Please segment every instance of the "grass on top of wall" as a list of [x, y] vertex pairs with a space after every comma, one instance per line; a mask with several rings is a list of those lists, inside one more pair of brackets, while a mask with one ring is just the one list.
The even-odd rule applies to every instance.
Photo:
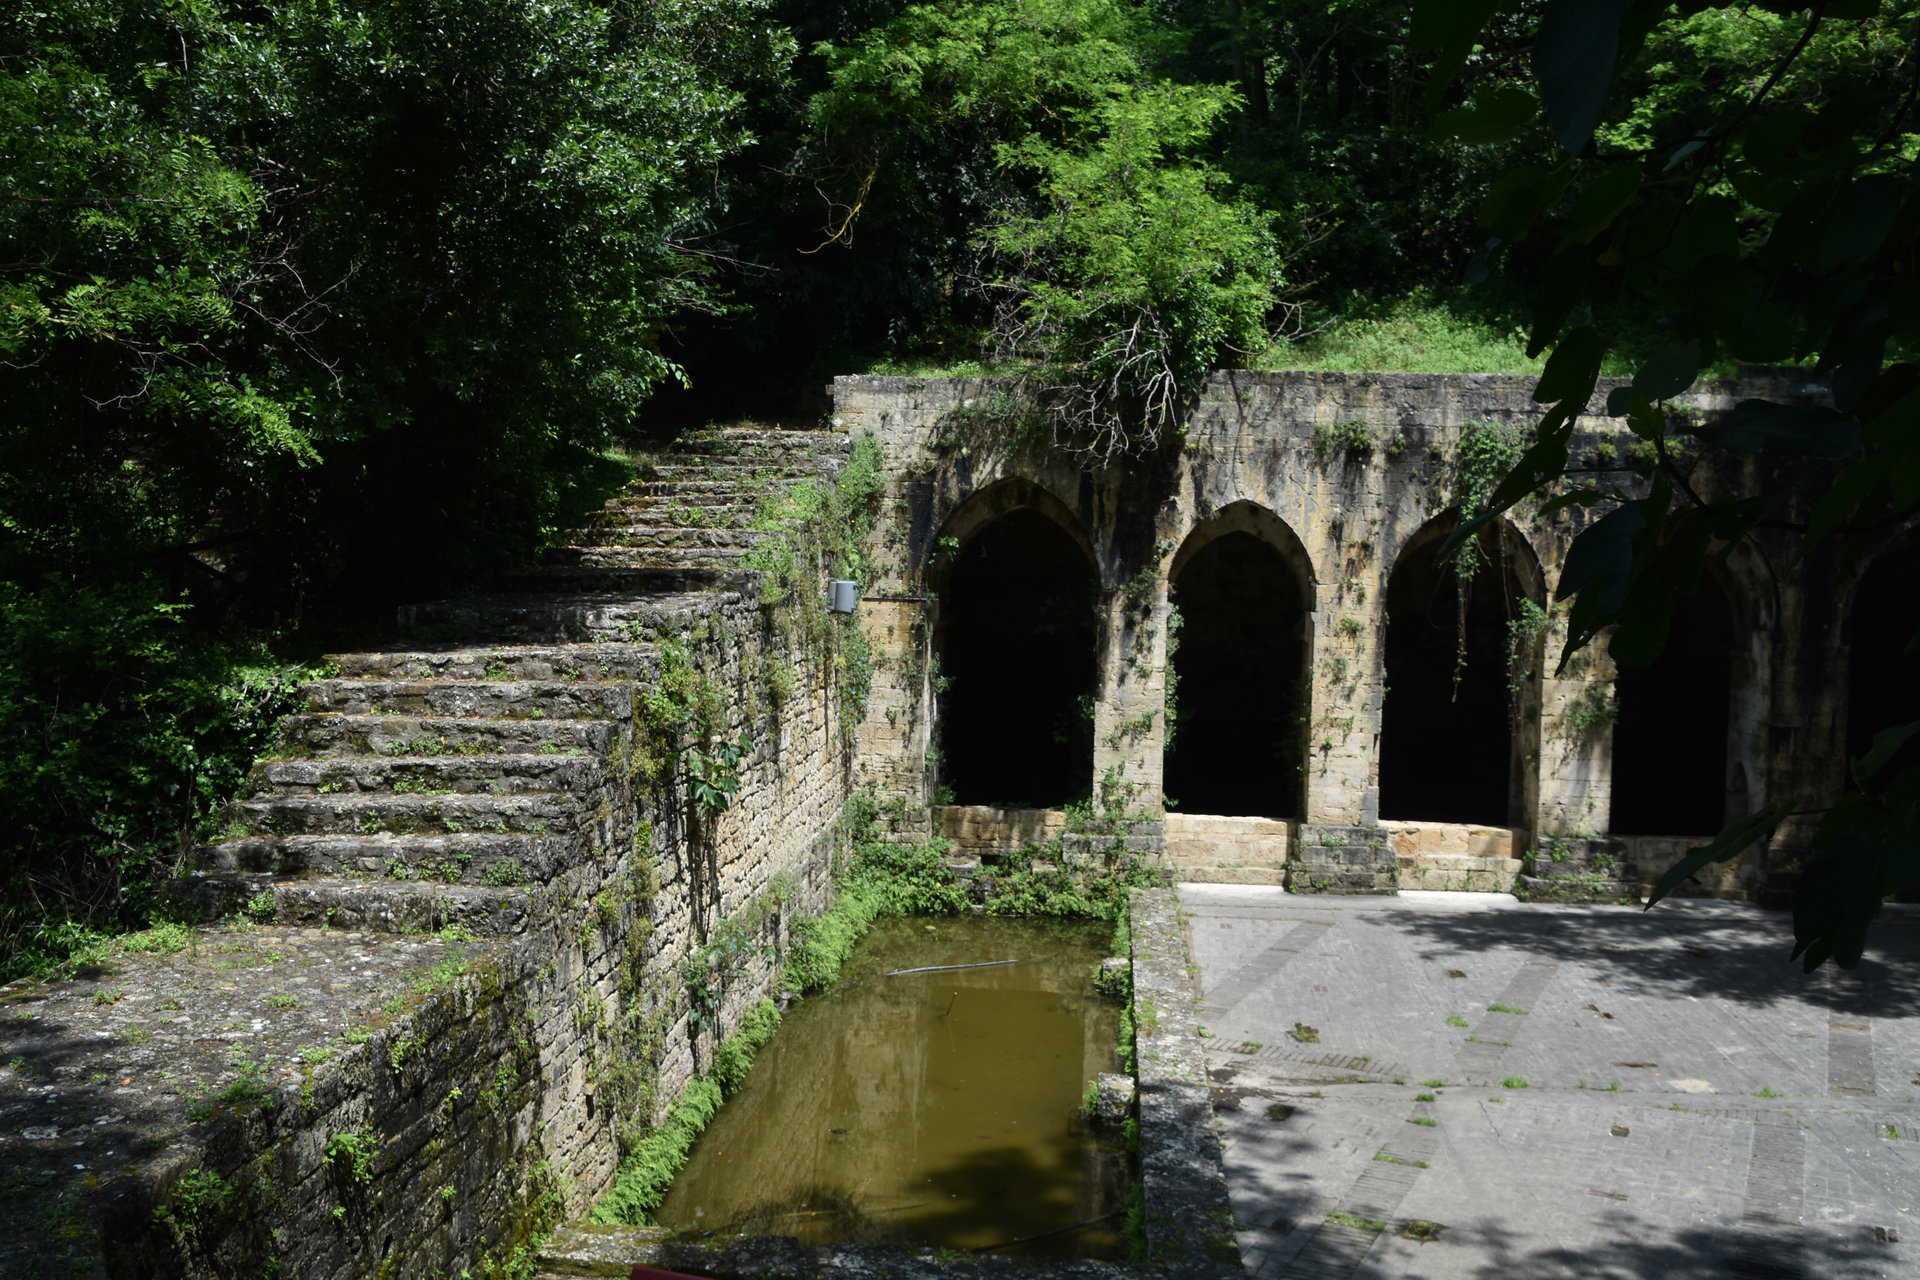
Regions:
[[1544, 367], [1544, 359], [1525, 356], [1526, 334], [1520, 326], [1463, 310], [1430, 293], [1422, 292], [1381, 304], [1361, 305], [1335, 318], [1325, 328], [1298, 342], [1276, 341], [1250, 363], [1256, 369], [1361, 372], [1487, 373], [1536, 376]]

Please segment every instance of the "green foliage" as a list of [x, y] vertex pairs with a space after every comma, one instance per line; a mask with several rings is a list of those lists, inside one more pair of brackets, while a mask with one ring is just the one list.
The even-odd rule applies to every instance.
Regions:
[[[137, 7], [86, 1], [10, 14], [0, 26], [0, 145], [11, 189], [34, 193], [0, 210], [9, 267], [0, 283], [0, 356], [10, 363], [0, 497], [37, 562], [71, 564], [119, 551], [191, 576], [193, 552], [216, 551], [201, 570], [283, 603], [404, 529], [417, 557], [490, 565], [501, 550], [526, 550], [648, 391], [676, 374], [656, 335], [675, 313], [721, 305], [684, 238], [716, 197], [705, 170], [744, 142], [740, 90], [781, 74], [791, 43], [761, 19], [762, 0], [678, 0], [641, 7], [462, 0], [346, 12], [319, 0], [283, 0], [232, 11], [196, 4]], [[485, 505], [418, 501], [450, 483], [489, 486]]]
[[728, 986], [746, 973], [755, 962], [774, 958], [777, 947], [767, 939], [767, 926], [778, 904], [765, 894], [739, 913], [721, 920], [704, 946], [692, 951], [682, 960], [682, 976], [689, 1003], [689, 1027], [695, 1032], [717, 1025]]
[[995, 341], [1001, 357], [1034, 365], [1023, 377], [1048, 409], [1055, 443], [1098, 458], [1153, 451], [1167, 444], [1210, 368], [1240, 362], [1267, 346], [1266, 316], [1275, 305], [1281, 281], [1279, 257], [1265, 219], [1255, 207], [1228, 197], [1226, 175], [1193, 156], [1235, 100], [1226, 88], [1161, 84], [1119, 90], [1069, 119], [1076, 128], [1064, 146], [1039, 133], [1001, 145], [999, 161], [1037, 174], [1040, 207], [1007, 213], [986, 232], [998, 267], [986, 285], [1006, 298], [997, 311]]
[[[988, 887], [985, 905], [988, 914], [1033, 917], [1112, 919], [1124, 914], [1131, 888], [1159, 885], [1159, 877], [1122, 857], [1098, 872], [1056, 865], [1049, 869], [1036, 869], [1019, 859], [1008, 869], [994, 875]], [[1051, 856], [1058, 857], [1057, 850], [1049, 850]]]
[[[1800, 557], [1846, 570], [1920, 509], [1920, 439], [1914, 429], [1920, 323], [1910, 274], [1920, 230], [1920, 133], [1911, 112], [1913, 3], [1867, 0], [1800, 11], [1769, 5], [1589, 6], [1554, 0], [1539, 21], [1531, 85], [1555, 145], [1523, 144], [1531, 162], [1507, 167], [1478, 211], [1491, 246], [1480, 270], [1502, 269], [1525, 294], [1530, 354], [1551, 351], [1534, 396], [1547, 407], [1527, 448], [1484, 502], [1482, 521], [1564, 479], [1573, 427], [1611, 350], [1630, 351], [1634, 376], [1606, 402], [1648, 449], [1652, 482], [1629, 493], [1600, 486], [1568, 496], [1597, 511], [1574, 540], [1556, 594], [1572, 601], [1562, 663], [1604, 631], [1618, 667], [1645, 667], [1663, 651], [1677, 603], [1693, 592], [1710, 553], [1771, 527], [1802, 527]], [[1868, 926], [1886, 895], [1920, 883], [1920, 770], [1886, 767], [1890, 751], [1819, 819], [1812, 862], [1799, 881], [1794, 953], [1808, 965], [1858, 963]], [[1747, 401], [1710, 428], [1668, 415], [1666, 404], [1724, 359], [1813, 363], [1832, 389], [1832, 407]], [[1500, 4], [1467, 10], [1436, 0], [1421, 0], [1415, 21], [1441, 57], [1431, 98], [1442, 94]], [[1685, 437], [1736, 458], [1760, 455], [1797, 464], [1710, 494], [1691, 483]], [[1656, 899], [1707, 862], [1736, 856], [1785, 816], [1771, 809], [1735, 824], [1660, 877]], [[1519, 141], [1532, 110], [1520, 110], [1490, 136]], [[1476, 531], [1471, 520], [1454, 537], [1461, 544]]]
[[751, 741], [743, 736], [735, 741], [723, 741], [710, 749], [695, 747], [688, 749], [684, 757], [691, 801], [710, 822], [728, 809], [742, 784], [741, 763], [751, 750]]
[[[829, 479], [775, 488], [757, 510], [751, 526], [767, 535], [749, 551], [742, 565], [762, 572], [761, 597], [766, 604], [788, 603], [793, 612], [776, 617], [782, 639], [797, 646], [835, 673], [841, 723], [850, 731], [862, 719], [873, 676], [872, 654], [864, 633], [853, 616], [829, 614], [824, 598], [821, 569], [830, 577], [863, 580], [867, 575], [865, 548], [885, 483], [884, 460], [877, 440], [871, 434], [855, 437], [847, 462]], [[791, 677], [784, 665], [770, 669], [776, 704], [784, 702]]]
[[0, 817], [10, 848], [0, 892], [0, 977], [48, 964], [93, 935], [141, 919], [150, 890], [233, 791], [298, 679], [267, 647], [290, 627], [339, 621], [527, 553], [628, 470], [601, 449], [677, 371], [659, 346], [667, 322], [723, 300], [689, 240], [722, 197], [712, 167], [746, 141], [741, 93], [784, 75], [792, 41], [765, 20], [765, 0], [674, 0], [653, 4], [466, 0], [345, 8], [318, 0], [231, 6], [75, 1], [0, 15], [0, 306]]
[[1523, 697], [1537, 672], [1536, 653], [1548, 623], [1546, 611], [1531, 598], [1523, 598], [1517, 604], [1508, 622], [1507, 651], [1507, 686], [1510, 708], [1517, 717], [1524, 709]]
[[279, 716], [292, 709], [306, 669], [274, 664], [259, 644], [224, 642], [200, 633], [187, 619], [187, 606], [162, 594], [152, 582], [105, 587], [75, 587], [48, 580], [33, 590], [0, 581], [0, 817], [14, 852], [0, 878], [0, 975], [10, 977], [58, 962], [105, 929], [123, 928], [145, 918], [156, 881], [173, 870], [185, 845], [212, 834], [218, 811], [236, 789]]
[[1369, 456], [1377, 445], [1374, 432], [1365, 422], [1356, 420], [1342, 420], [1316, 424], [1313, 435], [1313, 449], [1317, 458], [1324, 462], [1342, 456]]
[[361, 1128], [332, 1133], [328, 1138], [324, 1148], [324, 1159], [329, 1168], [348, 1183], [363, 1187], [370, 1186], [374, 1176], [374, 1160], [379, 1148], [379, 1139], [370, 1129]]
[[208, 1168], [195, 1168], [183, 1173], [165, 1200], [153, 1209], [153, 1221], [171, 1234], [177, 1242], [184, 1244], [194, 1241], [210, 1220], [222, 1214], [232, 1206], [237, 1196], [237, 1189], [218, 1173]]
[[1254, 363], [1256, 368], [1375, 372], [1480, 372], [1518, 375], [1539, 373], [1544, 362], [1526, 357], [1526, 333], [1509, 320], [1478, 314], [1468, 298], [1422, 290], [1370, 306], [1357, 301], [1310, 336], [1272, 344]]
[[661, 1121], [622, 1162], [611, 1189], [591, 1213], [596, 1222], [645, 1224], [683, 1164], [695, 1139], [715, 1115], [724, 1099], [743, 1082], [754, 1054], [770, 1039], [779, 1022], [779, 1012], [770, 1001], [762, 1001], [742, 1016], [739, 1026], [717, 1049], [713, 1066], [692, 1080]]
[[1020, 379], [1015, 415], [1045, 405], [1055, 445], [1099, 458], [1164, 446], [1205, 372], [1233, 351], [1262, 351], [1281, 275], [1266, 215], [1229, 195], [1226, 175], [1201, 154], [1236, 100], [1225, 86], [1178, 83], [1156, 74], [1151, 53], [1154, 37], [1145, 7], [1122, 0], [951, 0], [912, 8], [849, 46], [826, 49], [832, 81], [811, 105], [812, 122], [847, 172], [864, 172], [858, 208], [920, 198], [900, 183], [931, 169], [963, 192], [957, 221], [921, 232], [950, 246], [926, 263], [968, 298], [990, 333], [991, 355]]

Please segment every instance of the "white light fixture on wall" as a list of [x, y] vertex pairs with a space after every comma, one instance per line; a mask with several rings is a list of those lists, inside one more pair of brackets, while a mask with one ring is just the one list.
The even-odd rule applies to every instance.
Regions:
[[828, 582], [828, 604], [831, 612], [842, 614], [850, 614], [854, 612], [859, 598], [859, 584], [856, 580], [846, 579], [835, 579]]

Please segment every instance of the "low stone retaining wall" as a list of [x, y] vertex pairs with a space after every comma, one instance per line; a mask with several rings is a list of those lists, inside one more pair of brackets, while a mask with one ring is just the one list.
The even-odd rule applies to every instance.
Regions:
[[464, 1265], [539, 1216], [543, 1184], [528, 1155], [544, 1099], [524, 996], [501, 945], [314, 929], [253, 929], [241, 924], [199, 932], [173, 954], [129, 954], [57, 985], [18, 981], [0, 990], [0, 1275], [277, 1275], [317, 1280], [370, 1275], [401, 1258], [407, 1274], [437, 1274]]
[[1182, 1277], [1238, 1276], [1242, 1262], [1234, 1235], [1221, 1140], [1214, 1124], [1191, 949], [1177, 895], [1172, 889], [1135, 890], [1131, 902], [1141, 1181], [1143, 1190], [1148, 1261]]

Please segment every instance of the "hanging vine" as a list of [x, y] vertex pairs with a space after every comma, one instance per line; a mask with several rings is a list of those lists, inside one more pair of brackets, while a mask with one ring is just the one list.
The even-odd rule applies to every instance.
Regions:
[[[1466, 523], [1481, 513], [1498, 482], [1511, 470], [1526, 447], [1525, 429], [1515, 424], [1468, 423], [1462, 429], [1453, 469], [1452, 501], [1459, 523]], [[1453, 693], [1456, 698], [1468, 661], [1467, 623], [1473, 584], [1479, 573], [1497, 560], [1502, 583], [1506, 577], [1506, 543], [1496, 523], [1483, 528], [1478, 536], [1459, 545], [1451, 560], [1456, 592], [1456, 652], [1453, 676]], [[1506, 592], [1501, 592], [1502, 603], [1506, 605]], [[1510, 630], [1515, 621], [1509, 613]], [[1510, 661], [1509, 684], [1513, 681]]]

